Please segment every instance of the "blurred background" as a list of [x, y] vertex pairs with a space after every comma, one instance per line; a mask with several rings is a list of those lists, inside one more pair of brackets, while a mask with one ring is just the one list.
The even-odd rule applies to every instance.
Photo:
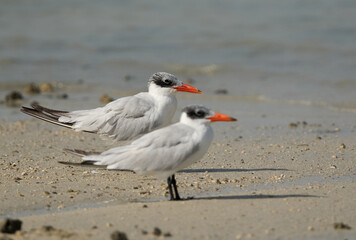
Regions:
[[[215, 1], [211, 0], [181, 1], [171, 1], [103, 0], [99, 1], [87, 0], [15, 0], [2, 0], [0, 4], [0, 70], [1, 98], [3, 99], [8, 89], [15, 86], [14, 83], [35, 83], [52, 82], [64, 84], [85, 84], [103, 89], [117, 89], [121, 91], [141, 91], [146, 89], [146, 84], [150, 75], [158, 71], [166, 71], [174, 74], [182, 80], [198, 87], [207, 94], [226, 94], [246, 100], [288, 103], [328, 108], [337, 111], [356, 112], [356, 0], [263, 0], [237, 0]], [[81, 96], [81, 100], [89, 101], [90, 97]]]

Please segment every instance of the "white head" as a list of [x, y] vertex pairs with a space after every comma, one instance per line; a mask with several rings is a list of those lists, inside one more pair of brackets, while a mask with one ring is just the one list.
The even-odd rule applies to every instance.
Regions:
[[205, 107], [200, 105], [191, 105], [184, 108], [183, 107], [182, 114], [180, 120], [180, 122], [188, 124], [207, 124], [211, 122], [218, 121], [236, 121], [238, 120], [234, 118], [224, 114], [218, 113], [216, 113]]
[[201, 91], [196, 88], [189, 85], [185, 84], [172, 74], [164, 72], [157, 72], [151, 76], [148, 82], [148, 91], [151, 93], [162, 95], [171, 95], [177, 92], [178, 91], [182, 91], [194, 93], [202, 93]]

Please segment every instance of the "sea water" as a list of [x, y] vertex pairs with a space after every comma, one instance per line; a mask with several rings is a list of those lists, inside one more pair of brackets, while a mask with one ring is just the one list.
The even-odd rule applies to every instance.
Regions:
[[145, 90], [148, 77], [153, 73], [159, 71], [169, 71], [184, 81], [189, 78], [194, 80], [193, 85], [197, 86], [207, 94], [215, 94], [215, 90], [224, 90], [228, 95], [263, 102], [276, 102], [328, 108], [337, 111], [356, 112], [356, 0], [268, 0], [186, 1], [154, 1], [73, 0], [3, 0], [0, 4], [0, 82], [3, 91], [9, 83], [47, 82], [76, 83], [80, 81], [100, 88], [139, 91]]

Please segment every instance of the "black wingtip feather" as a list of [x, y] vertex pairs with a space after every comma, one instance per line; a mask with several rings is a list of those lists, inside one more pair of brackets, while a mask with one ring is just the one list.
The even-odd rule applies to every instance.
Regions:
[[106, 166], [104, 165], [95, 165], [95, 162], [97, 161], [87, 160], [79, 163], [72, 162], [58, 161], [58, 163], [70, 166], [76, 166], [87, 167], [102, 168], [106, 168]]
[[80, 166], [81, 164], [81, 163], [67, 162], [62, 161], [58, 161], [58, 163], [71, 166]]
[[55, 115], [60, 116], [64, 114], [68, 113], [68, 111], [59, 110], [51, 109], [44, 107], [35, 102], [34, 101], [31, 105], [32, 108], [41, 112], [44, 112]]
[[[23, 106], [22, 106], [20, 110], [22, 112], [33, 117], [49, 122], [53, 124], [54, 124], [68, 128], [72, 128], [73, 123], [63, 123], [58, 121], [60, 115], [56, 114], [53, 114], [44, 110], [43, 111], [39, 108], [31, 108]], [[38, 106], [36, 105], [32, 104], [35, 106]]]
[[84, 165], [92, 165], [90, 166], [95, 165], [93, 164], [97, 161], [88, 160], [78, 163], [72, 162], [58, 161], [58, 163], [66, 165], [73, 165], [77, 166]]
[[88, 160], [81, 162], [81, 165], [94, 165], [96, 161], [91, 160]]

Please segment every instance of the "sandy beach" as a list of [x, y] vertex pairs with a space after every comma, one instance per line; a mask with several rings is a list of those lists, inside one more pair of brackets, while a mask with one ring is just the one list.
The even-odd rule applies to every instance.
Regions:
[[[321, 1], [278, 0], [250, 1], [137, 1], [87, 0], [83, 1], [3, 0], [0, 11], [0, 240], [77, 239], [256, 239], [349, 240], [356, 239], [356, 175], [356, 1], [325, 0]], [[202, 104], [215, 111], [237, 118], [238, 122], [221, 122], [212, 124], [216, 136], [203, 159], [176, 174], [179, 194], [186, 199], [182, 201], [168, 201], [169, 196], [166, 181], [125, 171], [110, 171], [105, 169], [63, 165], [59, 161], [81, 162], [81, 158], [62, 151], [67, 148], [91, 151], [104, 151], [125, 143], [114, 143], [89, 133], [78, 133], [34, 119], [20, 112], [20, 108], [35, 102], [49, 108], [64, 110], [92, 109], [104, 105], [104, 101], [123, 97], [147, 90], [147, 82], [151, 74], [162, 71], [169, 72], [185, 83], [201, 89], [205, 94], [177, 93], [178, 108], [172, 122], [178, 121], [181, 109], [189, 104]], [[9, 228], [21, 225], [21, 230], [5, 233]], [[19, 220], [9, 224], [8, 219]]]
[[[1, 121], [0, 190], [1, 196], [0, 218], [20, 219], [23, 223], [21, 231], [7, 236], [11, 239], [110, 239], [110, 235], [116, 231], [124, 232], [129, 239], [152, 239], [156, 238], [179, 239], [353, 239], [356, 235], [355, 225], [356, 189], [355, 169], [356, 127], [352, 121], [354, 114], [320, 109], [315, 113], [296, 118], [301, 113], [288, 114], [283, 118], [277, 114], [268, 114], [269, 109], [279, 109], [282, 116], [291, 106], [276, 103], [241, 100], [236, 106], [233, 97], [207, 94], [200, 96], [182, 95], [180, 105], [190, 102], [208, 102], [221, 112], [226, 112], [238, 118], [240, 122], [229, 124], [214, 124], [215, 138], [208, 152], [202, 160], [177, 174], [179, 191], [186, 200], [175, 202], [168, 201], [168, 193], [165, 181], [122, 171], [109, 171], [105, 169], [61, 165], [57, 161], [70, 161], [79, 162], [80, 158], [63, 152], [64, 148], [74, 148], [87, 150], [102, 151], [117, 145], [92, 134], [75, 132], [29, 118], [19, 121]], [[304, 110], [304, 115], [310, 106], [293, 106]], [[341, 224], [348, 226], [352, 229], [342, 229]], [[260, 108], [266, 109], [261, 113]]]

